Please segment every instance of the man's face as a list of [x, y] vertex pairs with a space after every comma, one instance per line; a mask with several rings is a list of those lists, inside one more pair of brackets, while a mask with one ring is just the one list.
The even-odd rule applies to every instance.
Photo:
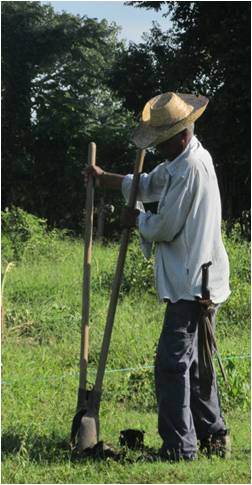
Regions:
[[185, 148], [186, 134], [184, 130], [173, 137], [157, 145], [156, 148], [157, 151], [162, 157], [171, 161], [177, 157]]

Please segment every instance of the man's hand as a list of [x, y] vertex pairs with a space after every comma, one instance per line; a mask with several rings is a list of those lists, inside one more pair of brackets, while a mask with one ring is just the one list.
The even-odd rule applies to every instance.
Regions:
[[96, 165], [92, 166], [87, 166], [84, 170], [83, 172], [84, 176], [84, 182], [87, 186], [88, 178], [91, 174], [95, 179], [96, 185], [98, 187], [103, 187], [107, 189], [111, 189], [120, 190], [124, 176], [122, 175], [109, 172], [105, 172], [100, 166]]
[[84, 172], [83, 170], [84, 178], [84, 184], [87, 185], [89, 176], [91, 176], [95, 177], [98, 182], [98, 185], [100, 185], [99, 183], [102, 177], [104, 176], [105, 172], [102, 168], [97, 165], [91, 166], [92, 165], [85, 167]]
[[124, 207], [121, 212], [120, 219], [120, 224], [122, 228], [130, 228], [136, 226], [136, 219], [140, 212], [138, 209], [132, 209], [128, 207]]

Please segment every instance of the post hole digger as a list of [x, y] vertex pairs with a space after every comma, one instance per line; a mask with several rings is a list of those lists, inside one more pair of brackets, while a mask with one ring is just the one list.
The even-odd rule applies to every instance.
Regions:
[[[88, 391], [86, 387], [87, 385], [87, 370], [88, 358], [89, 336], [89, 317], [90, 295], [91, 262], [92, 252], [93, 213], [94, 195], [94, 185], [92, 177], [89, 177], [86, 190], [85, 219], [84, 253], [83, 270], [82, 306], [81, 336], [80, 351], [80, 361], [79, 384], [76, 413], [73, 420], [71, 434], [71, 446], [75, 444], [81, 422], [81, 418], [87, 412]], [[93, 142], [89, 144], [88, 159], [89, 165], [95, 165], [96, 161], [96, 146]], [[89, 446], [97, 442], [97, 436], [95, 435], [97, 427], [92, 425], [89, 435]]]
[[[89, 294], [90, 274], [90, 260], [89, 265], [84, 262], [84, 271], [87, 271], [88, 277], [84, 275], [84, 283], [87, 277], [87, 283], [83, 285], [83, 308], [80, 369], [80, 382], [78, 395], [77, 410], [73, 420], [71, 434], [71, 444], [80, 452], [93, 447], [98, 443], [99, 437], [99, 410], [101, 401], [102, 387], [103, 380], [112, 332], [117, 304], [129, 239], [130, 229], [124, 228], [122, 233], [120, 246], [108, 310], [103, 339], [99, 360], [95, 383], [91, 391], [87, 391], [85, 386], [87, 369], [88, 327]], [[128, 204], [128, 208], [134, 208], [136, 203], [137, 194], [140, 175], [143, 167], [145, 152], [144, 150], [138, 150], [135, 163], [133, 179]], [[89, 176], [87, 191], [87, 200], [86, 207], [90, 207], [90, 215], [92, 211], [92, 202], [91, 204], [92, 193], [90, 187], [92, 188], [92, 177]], [[90, 233], [85, 235], [85, 256], [88, 251], [86, 246], [89, 246], [89, 254], [91, 254], [91, 249], [92, 231], [89, 226], [85, 231]], [[92, 163], [92, 158], [89, 151], [89, 163]], [[91, 215], [89, 219], [91, 226], [92, 222]], [[85, 303], [87, 302], [85, 311], [84, 313]], [[88, 218], [86, 223], [88, 226]], [[85, 348], [85, 352], [81, 349]]]

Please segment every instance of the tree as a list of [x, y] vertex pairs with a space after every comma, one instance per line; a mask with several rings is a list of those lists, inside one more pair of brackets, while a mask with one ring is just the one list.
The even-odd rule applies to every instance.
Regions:
[[[39, 111], [34, 131], [35, 140], [33, 150], [35, 163], [34, 172], [34, 187], [40, 187], [39, 193], [33, 195], [34, 207], [49, 220], [49, 223], [78, 230], [83, 220], [84, 192], [82, 171], [87, 162], [88, 145], [90, 141], [95, 141], [97, 145], [97, 163], [101, 163], [105, 169], [115, 171], [126, 170], [132, 160], [131, 155], [133, 147], [129, 148], [129, 142], [133, 125], [132, 115], [123, 108], [121, 102], [116, 100], [112, 93], [107, 89], [88, 90], [88, 86], [82, 104], [81, 99], [74, 101], [68, 91], [61, 92], [48, 96], [46, 105]], [[110, 201], [108, 196], [105, 202]]]
[[109, 85], [123, 101], [126, 108], [133, 111], [137, 114], [140, 112], [146, 99], [148, 99], [150, 92], [153, 92], [153, 88], [155, 84], [156, 79], [152, 53], [147, 49], [145, 44], [138, 44], [130, 43], [129, 48], [118, 53], [110, 75]]
[[3, 173], [5, 184], [3, 192], [3, 205], [20, 201], [22, 186], [29, 175], [32, 165], [30, 151], [31, 137], [32, 81], [38, 73], [42, 66], [46, 65], [54, 59], [73, 41], [72, 36], [65, 34], [64, 25], [54, 13], [51, 7], [41, 5], [37, 2], [4, 2], [2, 6], [2, 111], [2, 123], [3, 145], [2, 155], [3, 161]]
[[[134, 47], [135, 55], [140, 51], [143, 59], [147, 56], [151, 57], [150, 73], [154, 72], [152, 93], [150, 90], [148, 98], [162, 91], [171, 90], [189, 92], [199, 92], [209, 97], [210, 101], [207, 113], [197, 124], [201, 136], [213, 155], [220, 182], [225, 217], [239, 217], [243, 211], [250, 208], [250, 61], [250, 2], [139, 2], [125, 2], [136, 7], [159, 10], [166, 6], [165, 16], [169, 16], [173, 27], [165, 33], [157, 26], [153, 28], [149, 36], [145, 37], [145, 43]], [[141, 86], [143, 79], [141, 68], [133, 74], [134, 86]], [[123, 83], [117, 89], [119, 94], [126, 97]], [[127, 66], [127, 58], [120, 63]], [[135, 97], [139, 99], [141, 95], [137, 92]]]
[[181, 65], [184, 70], [184, 79], [186, 75], [186, 59], [189, 59], [194, 68], [191, 74], [195, 88], [209, 96], [210, 100], [207, 125], [202, 124], [202, 134], [206, 140], [214, 157], [221, 185], [225, 217], [239, 217], [244, 209], [250, 209], [250, 188], [249, 177], [250, 167], [250, 66], [250, 3], [244, 2], [192, 2], [170, 2], [169, 8], [175, 25], [177, 38], [180, 45]]
[[55, 14], [52, 8], [35, 2], [5, 2], [2, 14], [3, 38], [3, 102], [4, 112], [3, 121], [4, 141], [3, 160], [5, 185], [3, 205], [16, 204], [34, 213], [48, 218], [50, 224], [78, 228], [83, 217], [83, 178], [81, 173], [87, 157], [88, 143], [92, 140], [96, 141], [98, 148], [98, 156], [111, 166], [115, 161], [128, 160], [131, 152], [128, 146], [128, 142], [133, 121], [132, 116], [107, 87], [106, 82], [114, 57], [119, 46], [117, 39], [117, 27], [106, 22], [67, 14]]

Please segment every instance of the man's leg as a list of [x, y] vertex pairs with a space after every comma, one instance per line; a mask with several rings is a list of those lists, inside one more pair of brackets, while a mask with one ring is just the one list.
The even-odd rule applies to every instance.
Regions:
[[181, 456], [189, 459], [195, 456], [197, 449], [197, 439], [192, 415], [190, 407], [190, 373], [189, 371], [194, 351], [196, 332], [198, 321], [198, 304], [195, 302], [181, 300], [175, 303], [168, 303], [163, 327], [158, 346], [156, 358], [155, 373], [156, 394], [158, 403], [158, 429], [163, 442], [162, 450], [167, 452], [168, 456], [175, 459]]

